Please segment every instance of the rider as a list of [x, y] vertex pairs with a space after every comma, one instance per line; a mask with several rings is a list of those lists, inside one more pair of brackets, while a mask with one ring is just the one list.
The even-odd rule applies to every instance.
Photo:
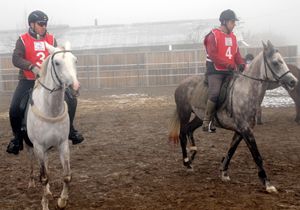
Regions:
[[[47, 32], [48, 15], [41, 11], [37, 10], [30, 13], [28, 17], [29, 30], [20, 36], [16, 42], [15, 48], [12, 57], [12, 61], [15, 66], [20, 69], [19, 74], [19, 81], [13, 96], [10, 107], [9, 112], [10, 121], [14, 137], [8, 145], [6, 151], [17, 155], [23, 148], [23, 132], [21, 131], [22, 125], [22, 121], [25, 111], [24, 104], [22, 108], [21, 107], [25, 97], [27, 102], [29, 92], [33, 87], [42, 62], [49, 54], [44, 43], [45, 41], [51, 45], [57, 46], [57, 42], [53, 35]], [[66, 89], [65, 98], [68, 105], [68, 109], [70, 120], [70, 129], [69, 138], [73, 144], [81, 143], [84, 139], [82, 135], [74, 128], [73, 123], [77, 106], [77, 99], [70, 87]]]
[[239, 21], [238, 20], [235, 14], [232, 10], [229, 9], [222, 12], [219, 18], [221, 24], [219, 28], [212, 29], [205, 37], [204, 41], [204, 45], [207, 53], [206, 64], [207, 71], [206, 73], [208, 80], [208, 99], [206, 107], [205, 114], [202, 127], [203, 131], [210, 132], [215, 132], [215, 128], [211, 122], [213, 116], [216, 110], [216, 105], [218, 101], [220, 90], [222, 83], [228, 75], [232, 75], [232, 71], [238, 68], [241, 71], [243, 71], [245, 67], [244, 61], [240, 54], [238, 46], [236, 37], [232, 32], [235, 26], [235, 21]]

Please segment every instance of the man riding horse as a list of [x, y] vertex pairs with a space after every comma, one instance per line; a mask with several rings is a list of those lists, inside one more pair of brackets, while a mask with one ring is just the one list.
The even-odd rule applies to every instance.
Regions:
[[[29, 31], [21, 35], [17, 41], [12, 57], [13, 64], [20, 69], [19, 76], [19, 81], [12, 99], [9, 112], [10, 121], [14, 137], [6, 148], [8, 153], [18, 154], [23, 148], [23, 142], [22, 121], [25, 111], [25, 106], [21, 108], [22, 99], [27, 97], [26, 102], [28, 99], [29, 90], [33, 88], [40, 66], [49, 54], [45, 46], [44, 41], [56, 47], [57, 43], [53, 35], [48, 33], [46, 27], [47, 27], [48, 17], [44, 12], [38, 10], [31, 12], [28, 17]], [[81, 143], [84, 139], [82, 135], [75, 129], [73, 125], [77, 104], [77, 99], [70, 87], [66, 89], [65, 99], [68, 105], [68, 109], [70, 120], [70, 128], [69, 139], [75, 144]]]
[[235, 14], [232, 10], [229, 9], [222, 12], [219, 18], [221, 26], [212, 30], [205, 36], [204, 43], [207, 55], [206, 64], [207, 71], [206, 73], [208, 80], [208, 99], [206, 107], [205, 114], [202, 127], [203, 131], [210, 132], [215, 132], [216, 129], [211, 122], [213, 116], [216, 110], [216, 108], [222, 83], [228, 76], [232, 75], [232, 71], [238, 69], [241, 71], [243, 71], [245, 67], [244, 61], [240, 54], [238, 46], [236, 37], [232, 32], [235, 26], [235, 21], [239, 21], [238, 20]]

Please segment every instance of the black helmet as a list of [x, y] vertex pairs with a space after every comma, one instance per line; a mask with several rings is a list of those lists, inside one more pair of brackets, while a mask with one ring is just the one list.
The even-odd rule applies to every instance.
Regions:
[[28, 17], [28, 23], [30, 26], [30, 23], [41, 22], [45, 24], [47, 24], [48, 18], [48, 16], [43, 12], [38, 10], [34, 10], [36, 11], [31, 12], [29, 16]]
[[226, 10], [224, 10], [220, 15], [219, 19], [222, 24], [225, 24], [225, 22], [230, 20], [239, 21], [236, 16], [236, 15], [232, 10], [228, 9]]

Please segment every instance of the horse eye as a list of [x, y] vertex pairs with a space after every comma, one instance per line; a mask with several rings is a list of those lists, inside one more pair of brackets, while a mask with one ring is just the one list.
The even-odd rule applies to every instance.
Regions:
[[273, 61], [272, 64], [276, 67], [280, 64], [276, 61]]
[[61, 64], [57, 61], [55, 61], [55, 65], [58, 66]]

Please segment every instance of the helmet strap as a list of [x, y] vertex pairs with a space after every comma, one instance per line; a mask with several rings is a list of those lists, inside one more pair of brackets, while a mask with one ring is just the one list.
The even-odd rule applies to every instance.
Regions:
[[224, 19], [221, 23], [221, 26], [224, 26], [225, 30], [226, 28], [226, 33], [228, 34], [232, 33], [231, 32], [228, 27], [227, 25], [227, 21], [225, 20]]
[[34, 38], [38, 40], [42, 38], [46, 35], [47, 31], [46, 29], [45, 32], [43, 35], [38, 34], [35, 30], [35, 27], [31, 27], [31, 26], [30, 24], [29, 30], [29, 34], [34, 37]]

